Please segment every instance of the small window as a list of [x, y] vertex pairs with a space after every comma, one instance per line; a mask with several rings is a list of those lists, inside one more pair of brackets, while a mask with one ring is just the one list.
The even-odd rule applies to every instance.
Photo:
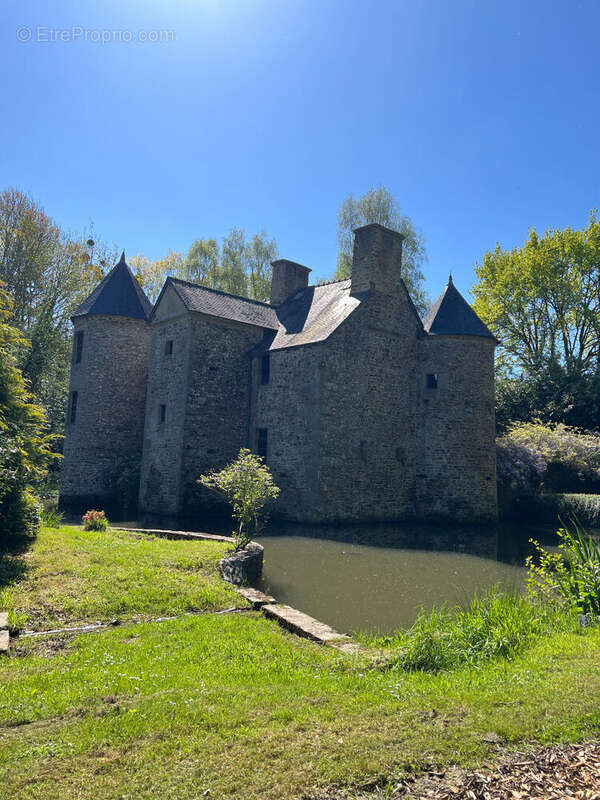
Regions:
[[438, 385], [438, 376], [435, 372], [430, 374], [427, 374], [426, 379], [426, 385], [428, 389], [436, 389]]
[[158, 409], [159, 413], [158, 414], [158, 418], [159, 424], [165, 423], [166, 419], [166, 404], [160, 404]]
[[81, 331], [75, 334], [75, 338], [74, 359], [74, 363], [79, 364], [82, 359], [83, 346], [84, 338], [84, 333], [85, 332]]
[[165, 355], [170, 357], [173, 353], [173, 340], [167, 340], [165, 343]]
[[264, 353], [261, 358], [261, 384], [268, 384], [270, 377], [270, 353]]
[[78, 399], [78, 391], [72, 391], [70, 399], [70, 411], [69, 415], [70, 423], [73, 424], [76, 422], [77, 411]]
[[262, 457], [266, 459], [267, 458], [268, 436], [268, 432], [266, 428], [257, 428], [257, 454]]

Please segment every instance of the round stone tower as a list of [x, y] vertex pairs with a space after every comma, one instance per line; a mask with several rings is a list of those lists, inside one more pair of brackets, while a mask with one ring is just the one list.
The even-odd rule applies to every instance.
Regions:
[[[126, 506], [125, 497], [127, 483], [136, 474], [142, 451], [148, 359], [150, 339], [149, 316], [153, 307], [127, 265], [123, 253], [120, 260], [74, 313], [72, 320], [74, 329], [64, 454], [61, 472], [60, 508], [78, 513], [91, 508], [104, 509], [110, 514], [118, 514]], [[131, 487], [131, 493], [135, 496], [135, 487]]]
[[418, 516], [426, 517], [447, 517], [469, 521], [497, 519], [494, 389], [494, 352], [497, 341], [457, 290], [450, 276], [447, 287], [424, 320], [424, 334], [420, 340], [417, 379], [418, 423], [416, 427], [415, 466], [415, 499]]

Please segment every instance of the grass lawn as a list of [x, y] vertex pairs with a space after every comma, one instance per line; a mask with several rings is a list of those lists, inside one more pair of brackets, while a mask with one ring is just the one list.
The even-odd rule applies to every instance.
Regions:
[[[438, 674], [407, 672], [368, 653], [349, 655], [294, 637], [255, 611], [238, 614], [189, 616], [166, 622], [145, 622], [72, 637], [59, 636], [19, 640], [16, 656], [0, 660], [0, 788], [12, 800], [195, 800], [209, 789], [211, 798], [286, 800], [306, 798], [326, 788], [382, 786], [407, 772], [451, 762], [469, 766], [493, 757], [497, 746], [486, 741], [486, 733], [494, 733], [508, 746], [592, 738], [600, 731], [600, 629], [564, 630], [537, 639], [512, 660], [500, 658]], [[141, 548], [142, 567], [128, 570], [131, 582], [142, 568], [150, 570], [137, 593], [130, 591], [122, 574], [121, 588], [129, 617], [141, 616], [146, 595], [167, 582], [161, 571], [183, 571], [178, 559], [194, 557], [186, 542], [142, 541], [125, 534], [125, 545], [158, 547], [153, 557]], [[69, 561], [74, 560], [87, 535], [72, 530], [42, 534], [40, 545], [68, 541]], [[88, 587], [99, 609], [110, 603], [111, 583], [96, 576], [112, 569], [97, 564]], [[213, 568], [200, 574], [230, 606], [229, 588], [221, 584]], [[41, 550], [35, 548], [39, 575], [49, 574]], [[214, 546], [212, 542], [192, 543], [198, 558]], [[111, 565], [118, 564], [113, 541], [107, 553]], [[78, 590], [87, 595], [88, 583], [85, 577]], [[59, 559], [52, 547], [49, 561]]]
[[207, 541], [175, 541], [115, 530], [103, 532], [86, 532], [81, 527], [65, 526], [58, 529], [43, 529], [27, 550], [21, 552], [18, 546], [0, 558], [0, 610], [9, 610], [9, 624], [13, 627], [48, 629], [84, 622], [147, 618], [200, 610], [214, 610], [246, 605], [233, 589], [218, 578], [218, 562], [228, 547], [226, 543]]

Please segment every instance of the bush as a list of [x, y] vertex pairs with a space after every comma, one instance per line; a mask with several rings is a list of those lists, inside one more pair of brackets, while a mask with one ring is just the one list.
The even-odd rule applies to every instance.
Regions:
[[567, 606], [581, 614], [600, 616], [600, 545], [576, 523], [572, 523], [572, 531], [565, 527], [557, 531], [561, 542], [557, 552], [546, 551], [535, 541], [531, 540], [537, 551], [538, 563], [530, 555], [526, 562], [528, 573], [527, 583], [530, 594], [547, 602], [557, 598], [563, 601]]
[[11, 492], [0, 505], [1, 533], [6, 536], [22, 536], [35, 537], [41, 526], [41, 506], [36, 497], [28, 490]]
[[274, 485], [271, 473], [261, 457], [246, 449], [241, 449], [237, 459], [220, 471], [214, 471], [200, 477], [198, 483], [224, 496], [232, 507], [233, 516], [238, 522], [237, 530], [233, 532], [237, 550], [243, 549], [264, 524], [265, 515], [261, 512], [268, 500], [276, 498], [281, 490]]
[[497, 442], [498, 466], [498, 479], [501, 484], [518, 488], [523, 495], [531, 495], [540, 484], [546, 488], [565, 489], [589, 488], [600, 487], [600, 435], [570, 427], [559, 423], [546, 425], [538, 422], [514, 423]]
[[108, 521], [103, 510], [89, 510], [83, 515], [82, 519], [84, 530], [91, 531], [105, 531], [108, 527], [109, 522]]
[[521, 595], [493, 591], [481, 598], [476, 595], [467, 609], [442, 607], [428, 613], [422, 610], [414, 624], [408, 631], [398, 633], [391, 637], [374, 639], [371, 643], [377, 645], [398, 648], [400, 653], [392, 663], [403, 670], [433, 672], [447, 671], [463, 665], [472, 665], [497, 657], [511, 658], [522, 650], [534, 637], [550, 630], [556, 623], [552, 614], [542, 606], [529, 602]]
[[498, 441], [496, 446], [497, 464], [497, 479], [500, 484], [515, 491], [518, 496], [533, 496], [539, 491], [547, 466], [546, 462], [539, 453], [530, 447], [513, 441], [507, 436]]

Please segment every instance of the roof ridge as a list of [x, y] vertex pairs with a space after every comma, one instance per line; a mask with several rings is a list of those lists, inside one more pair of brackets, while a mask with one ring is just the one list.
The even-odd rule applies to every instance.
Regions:
[[[347, 277], [339, 279], [333, 279], [329, 281], [324, 281], [314, 284], [314, 288], [318, 288], [321, 286], [329, 285], [346, 281], [351, 280], [351, 276], [347, 276]], [[307, 287], [305, 288], [309, 288], [311, 287]]]
[[214, 293], [223, 296], [247, 302], [266, 307], [275, 309], [276, 307], [268, 302], [256, 300], [248, 297], [234, 294], [210, 287], [188, 281], [174, 276], [168, 276], [167, 281], [175, 282]]

